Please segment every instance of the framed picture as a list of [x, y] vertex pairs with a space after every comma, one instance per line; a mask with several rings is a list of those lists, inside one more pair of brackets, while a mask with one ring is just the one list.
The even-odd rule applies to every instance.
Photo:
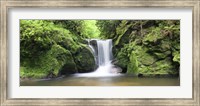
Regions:
[[189, 105], [199, 106], [200, 101], [199, 82], [199, 36], [200, 0], [188, 1], [183, 0], [175, 1], [156, 1], [152, 0], [148, 1], [110, 1], [106, 0], [92, 1], [93, 0], [85, 1], [80, 0], [72, 1], [65, 0], [51, 1], [19, 1], [14, 1], [8, 0], [6, 1], [1, 1], [1, 33], [0, 44], [1, 54], [1, 81], [0, 85], [1, 91], [1, 99], [0, 103], [2, 106], [15, 105], [25, 106], [32, 105], [128, 105]]

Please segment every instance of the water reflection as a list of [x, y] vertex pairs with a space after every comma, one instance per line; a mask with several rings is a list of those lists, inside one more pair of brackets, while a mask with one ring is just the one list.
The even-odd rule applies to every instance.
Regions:
[[130, 76], [122, 76], [104, 77], [80, 77], [72, 76], [68, 76], [63, 78], [58, 79], [42, 80], [31, 80], [21, 81], [20, 85], [23, 86], [179, 86], [180, 84], [180, 82], [178, 78], [141, 78]]

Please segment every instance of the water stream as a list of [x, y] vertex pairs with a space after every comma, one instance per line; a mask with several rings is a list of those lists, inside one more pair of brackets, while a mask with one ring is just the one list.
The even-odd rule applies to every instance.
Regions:
[[132, 76], [121, 75], [116, 77], [81, 77], [77, 77], [73, 75], [69, 76], [67, 76], [63, 78], [58, 79], [40, 80], [29, 80], [21, 81], [20, 86], [180, 86], [180, 80], [177, 78], [140, 78]]

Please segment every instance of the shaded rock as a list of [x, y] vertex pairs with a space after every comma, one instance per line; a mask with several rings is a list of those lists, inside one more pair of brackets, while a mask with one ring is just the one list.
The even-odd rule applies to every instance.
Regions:
[[95, 39], [91, 39], [90, 42], [91, 45], [96, 46], [97, 49], [97, 41]]
[[98, 46], [97, 48], [98, 44], [97, 46], [97, 40], [93, 39], [91, 41], [90, 39], [88, 43], [90, 44], [88, 46], [90, 50], [93, 55], [93, 56], [95, 59], [95, 64], [98, 65]]
[[94, 71], [97, 66], [96, 66], [94, 57], [90, 50], [91, 49], [86, 46], [81, 46], [81, 48], [79, 48], [79, 52], [80, 51], [77, 55], [74, 56], [75, 61], [78, 71], [79, 72], [81, 73]]
[[64, 66], [60, 69], [60, 73], [61, 75], [64, 74], [72, 74], [77, 72], [77, 69], [76, 64], [71, 53], [67, 50], [65, 51], [67, 51], [65, 57], [66, 62], [65, 62]]
[[58, 75], [53, 74], [55, 73], [50, 72], [46, 77], [47, 78], [54, 78]]
[[163, 52], [156, 52], [152, 53], [159, 59], [161, 59], [165, 58], [171, 54], [171, 51], [167, 51]]
[[139, 73], [138, 76], [139, 77], [143, 77], [143, 74]]
[[125, 72], [123, 73], [127, 72], [127, 67], [129, 60], [129, 58], [125, 55], [121, 53], [123, 52], [119, 52], [117, 55], [117, 58], [118, 62], [114, 64], [122, 68], [123, 71], [121, 72]]
[[88, 39], [85, 39], [80, 42], [87, 45], [88, 43]]

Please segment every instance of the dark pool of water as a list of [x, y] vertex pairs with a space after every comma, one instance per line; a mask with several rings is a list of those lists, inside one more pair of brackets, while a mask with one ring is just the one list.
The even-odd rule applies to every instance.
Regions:
[[20, 86], [180, 86], [180, 83], [179, 78], [141, 78], [130, 76], [121, 76], [103, 77], [82, 77], [70, 76], [66, 76], [66, 77], [55, 79], [37, 80], [24, 80], [20, 82]]

